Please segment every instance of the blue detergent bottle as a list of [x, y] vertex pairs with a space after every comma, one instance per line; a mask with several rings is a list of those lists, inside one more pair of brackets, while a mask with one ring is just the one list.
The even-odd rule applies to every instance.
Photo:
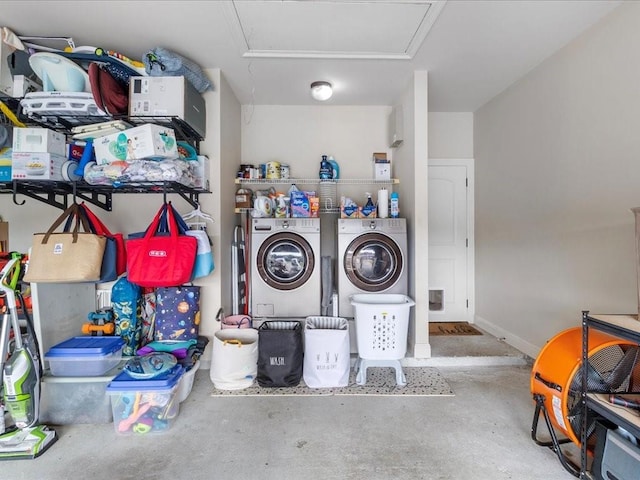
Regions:
[[320, 165], [319, 176], [320, 180], [328, 180], [332, 179], [332, 169], [331, 165], [328, 161], [327, 159], [327, 155], [322, 155], [322, 159]]
[[339, 165], [336, 161], [333, 156], [328, 156], [328, 161], [331, 166], [332, 170], [332, 179], [336, 180], [339, 179], [340, 173]]

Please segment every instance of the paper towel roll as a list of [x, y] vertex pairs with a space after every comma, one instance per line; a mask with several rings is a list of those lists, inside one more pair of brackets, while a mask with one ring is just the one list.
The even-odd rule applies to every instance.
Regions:
[[378, 218], [387, 218], [388, 216], [389, 200], [388, 189], [382, 189], [378, 191], [377, 203], [378, 213]]

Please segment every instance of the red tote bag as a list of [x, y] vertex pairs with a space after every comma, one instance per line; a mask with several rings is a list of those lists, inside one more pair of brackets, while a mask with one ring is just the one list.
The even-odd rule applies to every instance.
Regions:
[[83, 202], [80, 206], [96, 234], [102, 235], [115, 240], [116, 248], [116, 274], [119, 276], [125, 272], [127, 267], [127, 260], [124, 236], [120, 233], [112, 234], [99, 218], [89, 209], [87, 205]]
[[[186, 235], [179, 235], [179, 229], [170, 202], [164, 204], [158, 212], [143, 237], [139, 238], [128, 239], [126, 243], [128, 276], [130, 282], [143, 287], [165, 287], [178, 286], [190, 281], [194, 266], [197, 250], [197, 239]], [[161, 216], [166, 211], [169, 235], [158, 232]]]

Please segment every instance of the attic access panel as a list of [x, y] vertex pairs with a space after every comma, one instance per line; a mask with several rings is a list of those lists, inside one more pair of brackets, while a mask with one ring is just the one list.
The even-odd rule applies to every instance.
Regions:
[[225, 2], [226, 13], [244, 57], [295, 58], [356, 58], [379, 59], [411, 59], [421, 45], [444, 5], [445, 0], [372, 0], [332, 1], [294, 0], [287, 1], [267, 0], [244, 1], [240, 0], [229, 0]]

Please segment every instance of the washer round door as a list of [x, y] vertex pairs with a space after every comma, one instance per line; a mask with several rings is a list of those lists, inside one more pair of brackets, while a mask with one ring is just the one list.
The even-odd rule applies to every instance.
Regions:
[[384, 291], [393, 286], [398, 280], [402, 273], [403, 267], [403, 259], [401, 250], [395, 241], [388, 236], [378, 233], [369, 233], [359, 236], [351, 242], [346, 250], [343, 260], [344, 271], [347, 277], [352, 284], [361, 290], [369, 292], [379, 292]]
[[303, 237], [294, 233], [281, 232], [272, 235], [262, 242], [257, 254], [256, 265], [260, 276], [265, 283], [273, 288], [280, 290], [292, 290], [303, 286], [309, 279], [314, 271], [315, 263], [314, 254], [310, 245]]

